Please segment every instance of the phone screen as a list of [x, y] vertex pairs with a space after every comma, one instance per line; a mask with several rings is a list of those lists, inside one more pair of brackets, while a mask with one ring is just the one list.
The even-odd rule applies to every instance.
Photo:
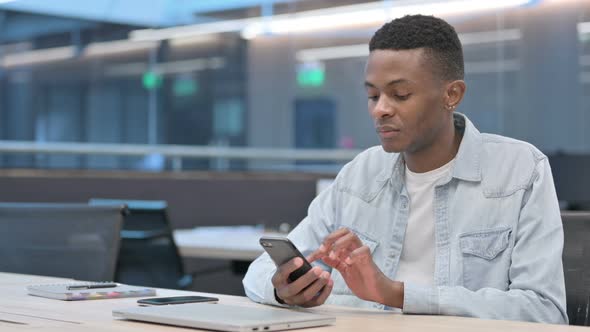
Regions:
[[292, 282], [311, 270], [312, 266], [288, 238], [274, 237], [260, 237], [260, 243], [265, 250], [273, 260], [277, 266], [282, 265], [295, 257], [299, 257], [303, 259], [304, 263], [301, 267], [293, 272], [289, 276], [289, 281]]
[[141, 299], [137, 301], [140, 304], [159, 305], [180, 304], [187, 303], [210, 302], [217, 302], [219, 298], [200, 296], [178, 296], [176, 297], [165, 297], [155, 298]]

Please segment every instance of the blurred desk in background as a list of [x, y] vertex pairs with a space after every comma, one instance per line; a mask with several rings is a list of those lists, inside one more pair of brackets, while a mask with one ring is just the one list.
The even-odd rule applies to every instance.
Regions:
[[235, 261], [244, 261], [251, 262], [264, 252], [259, 242], [259, 238], [264, 235], [277, 236], [285, 236], [285, 234], [274, 232], [265, 232], [263, 228], [258, 226], [222, 226], [220, 227], [198, 227], [191, 229], [183, 229], [174, 231], [174, 239], [182, 257], [187, 258], [198, 258], [225, 259]]

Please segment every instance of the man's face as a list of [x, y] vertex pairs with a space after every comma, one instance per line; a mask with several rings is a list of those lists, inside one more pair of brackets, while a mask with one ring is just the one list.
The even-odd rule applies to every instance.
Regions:
[[375, 50], [370, 53], [366, 68], [365, 85], [368, 97], [368, 109], [373, 120], [383, 148], [387, 152], [401, 152], [414, 153], [426, 149], [432, 145], [447, 124], [449, 113], [444, 110], [444, 83], [433, 71], [433, 64], [426, 59], [423, 48], [411, 50]]

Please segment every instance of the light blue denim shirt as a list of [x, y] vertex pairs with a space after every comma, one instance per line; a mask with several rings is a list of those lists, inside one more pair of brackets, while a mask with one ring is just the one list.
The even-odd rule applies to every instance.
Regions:
[[[405, 280], [404, 313], [452, 315], [567, 324], [565, 289], [562, 263], [563, 231], [559, 208], [549, 163], [545, 155], [530, 144], [500, 136], [480, 133], [464, 115], [455, 112], [455, 126], [464, 132], [456, 160], [448, 177], [436, 183], [434, 200], [435, 218], [435, 286], [428, 289]], [[308, 216], [287, 236], [306, 255], [317, 249], [327, 235], [343, 226], [353, 230], [370, 249], [375, 262], [386, 275], [393, 279], [399, 262], [409, 211], [409, 199], [404, 182], [405, 164], [400, 154], [386, 152], [379, 146], [365, 150], [343, 168], [332, 185], [316, 197], [309, 207]], [[257, 302], [278, 305], [271, 280], [276, 268], [266, 253], [252, 263], [243, 281], [247, 297]], [[390, 309], [380, 304], [361, 300], [351, 293], [339, 272], [333, 269], [334, 288], [326, 303], [351, 306]]]

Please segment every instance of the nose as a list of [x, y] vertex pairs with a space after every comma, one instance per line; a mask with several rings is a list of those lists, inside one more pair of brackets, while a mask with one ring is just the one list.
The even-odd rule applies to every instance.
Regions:
[[378, 100], [371, 112], [373, 118], [378, 119], [389, 117], [393, 116], [395, 112], [395, 108], [392, 103], [391, 104], [387, 97], [382, 95], [381, 95]]

